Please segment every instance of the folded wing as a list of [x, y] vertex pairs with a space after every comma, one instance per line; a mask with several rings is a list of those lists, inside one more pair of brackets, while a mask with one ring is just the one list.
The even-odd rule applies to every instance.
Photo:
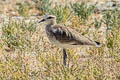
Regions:
[[52, 28], [52, 29], [51, 33], [55, 36], [56, 40], [58, 40], [60, 43], [72, 45], [86, 45], [97, 46], [96, 42], [91, 40], [88, 38], [81, 35], [77, 32], [72, 29], [65, 27], [63, 27], [59, 25], [54, 25]]

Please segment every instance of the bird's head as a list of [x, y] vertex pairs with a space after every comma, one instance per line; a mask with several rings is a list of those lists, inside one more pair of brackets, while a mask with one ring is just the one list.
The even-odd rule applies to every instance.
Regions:
[[44, 22], [46, 22], [48, 24], [56, 24], [56, 16], [52, 15], [45, 15], [41, 21], [39, 21], [39, 23]]

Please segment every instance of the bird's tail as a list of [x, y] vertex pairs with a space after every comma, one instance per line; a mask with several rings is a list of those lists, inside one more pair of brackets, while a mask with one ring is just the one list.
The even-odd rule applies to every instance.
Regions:
[[101, 47], [101, 43], [96, 41], [95, 40], [96, 46], [97, 47]]

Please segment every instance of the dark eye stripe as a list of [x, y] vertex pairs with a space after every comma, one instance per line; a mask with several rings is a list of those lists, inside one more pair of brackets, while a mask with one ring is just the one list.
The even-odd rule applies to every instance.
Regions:
[[54, 17], [49, 17], [46, 19], [50, 19]]

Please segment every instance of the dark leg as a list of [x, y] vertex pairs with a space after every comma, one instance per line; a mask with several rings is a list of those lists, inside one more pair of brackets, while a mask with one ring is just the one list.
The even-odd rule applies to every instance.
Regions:
[[67, 56], [66, 51], [63, 47], [63, 64], [66, 65], [66, 60]]

